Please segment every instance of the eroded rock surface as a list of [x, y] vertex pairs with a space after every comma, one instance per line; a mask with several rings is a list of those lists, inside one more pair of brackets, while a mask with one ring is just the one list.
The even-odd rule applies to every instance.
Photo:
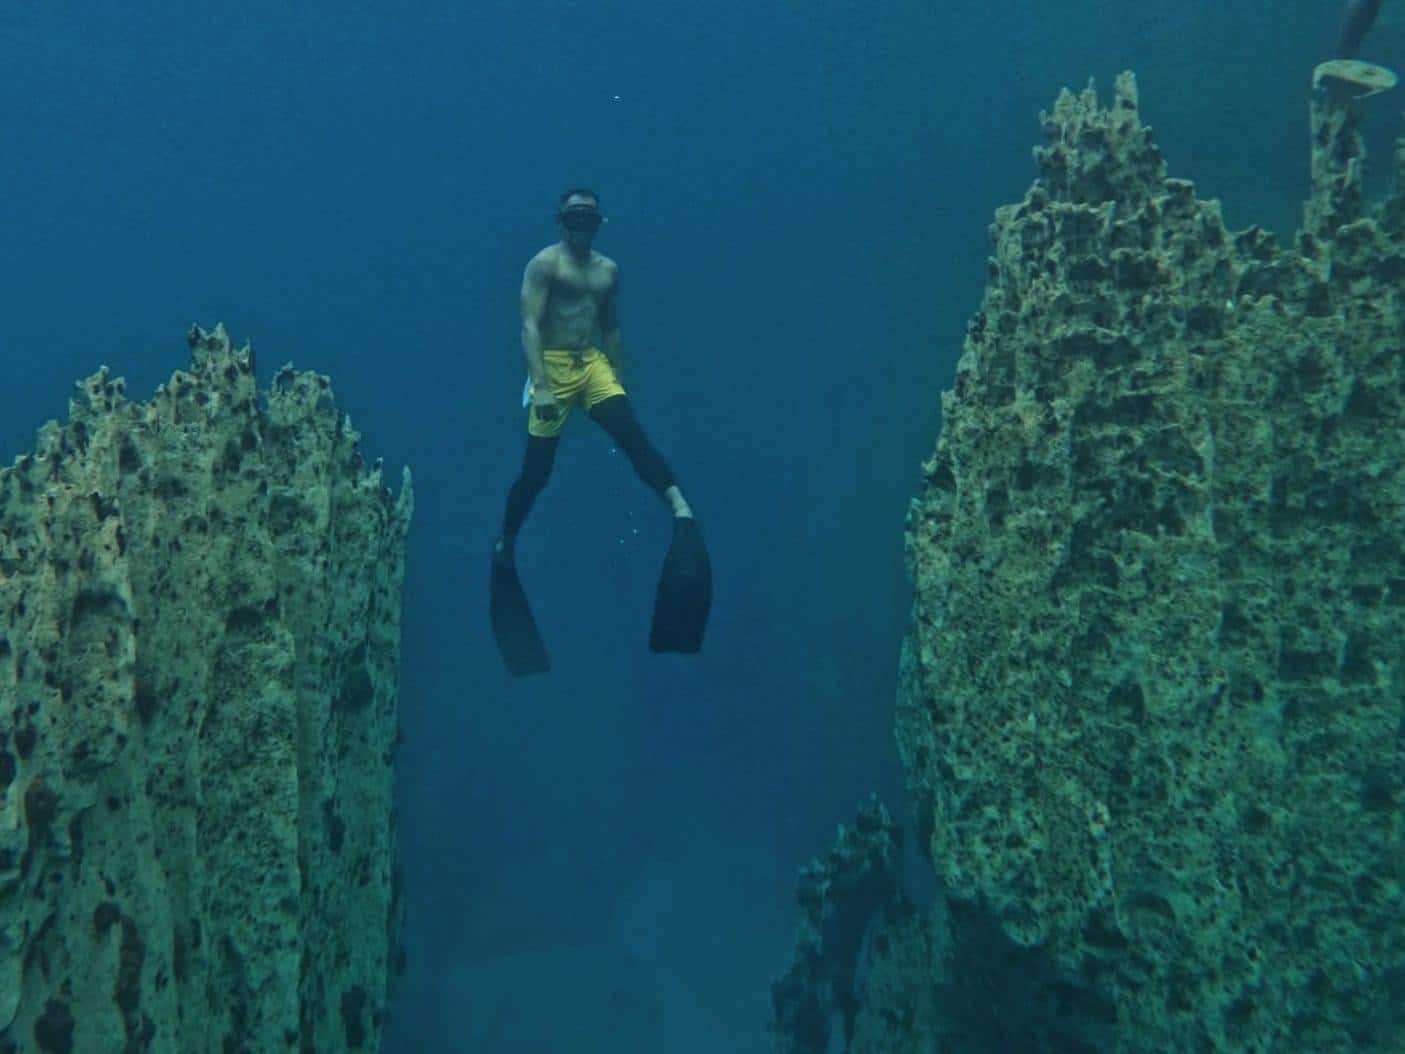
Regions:
[[916, 596], [902, 662], [898, 738], [931, 859], [953, 899], [986, 908], [1011, 941], [1045, 953], [1063, 981], [1077, 981], [1095, 1020], [1104, 1004], [1120, 1051], [1399, 1051], [1405, 1016], [1405, 316], [1405, 143], [1396, 151], [1397, 188], [1385, 203], [1363, 202], [1357, 114], [1319, 98], [1312, 106], [1312, 194], [1296, 246], [1281, 247], [1263, 230], [1228, 231], [1217, 206], [1167, 169], [1138, 113], [1135, 83], [1124, 74], [1110, 104], [1065, 92], [1044, 119], [1046, 145], [1035, 153], [1042, 174], [1022, 203], [998, 210], [986, 297], [970, 327], [923, 490], [910, 511], [907, 540]]
[[853, 826], [841, 826], [830, 852], [803, 867], [797, 887], [797, 900], [800, 910], [795, 959], [787, 973], [773, 982], [771, 1034], [774, 1054], [826, 1054], [841, 1036], [846, 1050], [853, 1039], [874, 941], [887, 953], [887, 933], [896, 920], [909, 921], [914, 911], [899, 889], [901, 833], [876, 797], [860, 808]]
[[34, 450], [0, 472], [0, 1052], [154, 1054], [375, 1051], [396, 965], [402, 908], [396, 874], [392, 792], [397, 723], [400, 599], [404, 537], [413, 507], [407, 472], [398, 499], [362, 460], [349, 420], [336, 409], [327, 378], [284, 368], [266, 393], [257, 392], [251, 350], [234, 348], [221, 328], [191, 331], [192, 362], [146, 402], [131, 402], [106, 369], [76, 386], [68, 423], [45, 425]]

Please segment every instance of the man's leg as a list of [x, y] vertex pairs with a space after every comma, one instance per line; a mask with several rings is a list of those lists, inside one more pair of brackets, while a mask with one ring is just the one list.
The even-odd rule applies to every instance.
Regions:
[[684, 499], [667, 463], [643, 432], [626, 395], [614, 395], [604, 399], [589, 409], [589, 414], [611, 437], [619, 448], [625, 452], [641, 479], [669, 503], [675, 516], [686, 517], [693, 513]]
[[1354, 55], [1376, 18], [1383, 0], [1349, 0], [1344, 10], [1337, 48], [1336, 58], [1348, 58]]
[[616, 393], [595, 404], [589, 412], [630, 459], [640, 478], [673, 506], [672, 537], [660, 576], [650, 628], [649, 643], [650, 651], [692, 654], [700, 650], [711, 604], [712, 591], [710, 561], [696, 520], [676, 483], [668, 465], [642, 431], [626, 395]]
[[525, 520], [535, 500], [545, 486], [549, 478], [559, 442], [559, 436], [543, 437], [529, 434], [522, 470], [509, 492], [501, 534], [495, 543], [494, 558], [511, 564], [517, 532]]

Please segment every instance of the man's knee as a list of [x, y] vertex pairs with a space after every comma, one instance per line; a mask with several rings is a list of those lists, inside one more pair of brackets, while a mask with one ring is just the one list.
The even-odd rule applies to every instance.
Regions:
[[544, 489], [550, 479], [550, 468], [538, 469], [524, 467], [515, 484], [520, 488], [533, 493], [537, 493]]
[[519, 478], [520, 485], [535, 491], [541, 490], [546, 484], [551, 475], [557, 443], [556, 438], [538, 437], [529, 437], [527, 450]]
[[662, 494], [674, 482], [671, 470], [666, 461], [648, 438], [640, 425], [626, 396], [620, 395], [603, 400], [590, 410], [591, 415], [607, 432], [629, 459], [637, 472], [651, 488]]

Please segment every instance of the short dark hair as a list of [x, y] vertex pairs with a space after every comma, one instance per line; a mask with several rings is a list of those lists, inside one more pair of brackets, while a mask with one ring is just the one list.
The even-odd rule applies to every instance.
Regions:
[[568, 200], [574, 196], [588, 196], [594, 200], [598, 208], [600, 204], [600, 199], [598, 194], [589, 188], [581, 187], [576, 187], [564, 191], [560, 196], [558, 209], [564, 208]]

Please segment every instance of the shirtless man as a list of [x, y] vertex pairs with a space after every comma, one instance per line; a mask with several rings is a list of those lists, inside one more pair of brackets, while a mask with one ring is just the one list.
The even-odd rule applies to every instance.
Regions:
[[[561, 195], [557, 219], [562, 239], [540, 251], [527, 264], [521, 289], [522, 343], [528, 369], [530, 402], [527, 448], [521, 473], [509, 491], [502, 529], [494, 545], [494, 562], [512, 566], [516, 536], [534, 501], [548, 481], [563, 426], [578, 401], [629, 458], [640, 477], [669, 503], [676, 518], [693, 516], [666, 462], [644, 434], [619, 379], [622, 349], [617, 311], [619, 272], [616, 262], [592, 249], [592, 239], [603, 221], [596, 193], [586, 189], [572, 189]], [[598, 328], [601, 348], [592, 342]]]

